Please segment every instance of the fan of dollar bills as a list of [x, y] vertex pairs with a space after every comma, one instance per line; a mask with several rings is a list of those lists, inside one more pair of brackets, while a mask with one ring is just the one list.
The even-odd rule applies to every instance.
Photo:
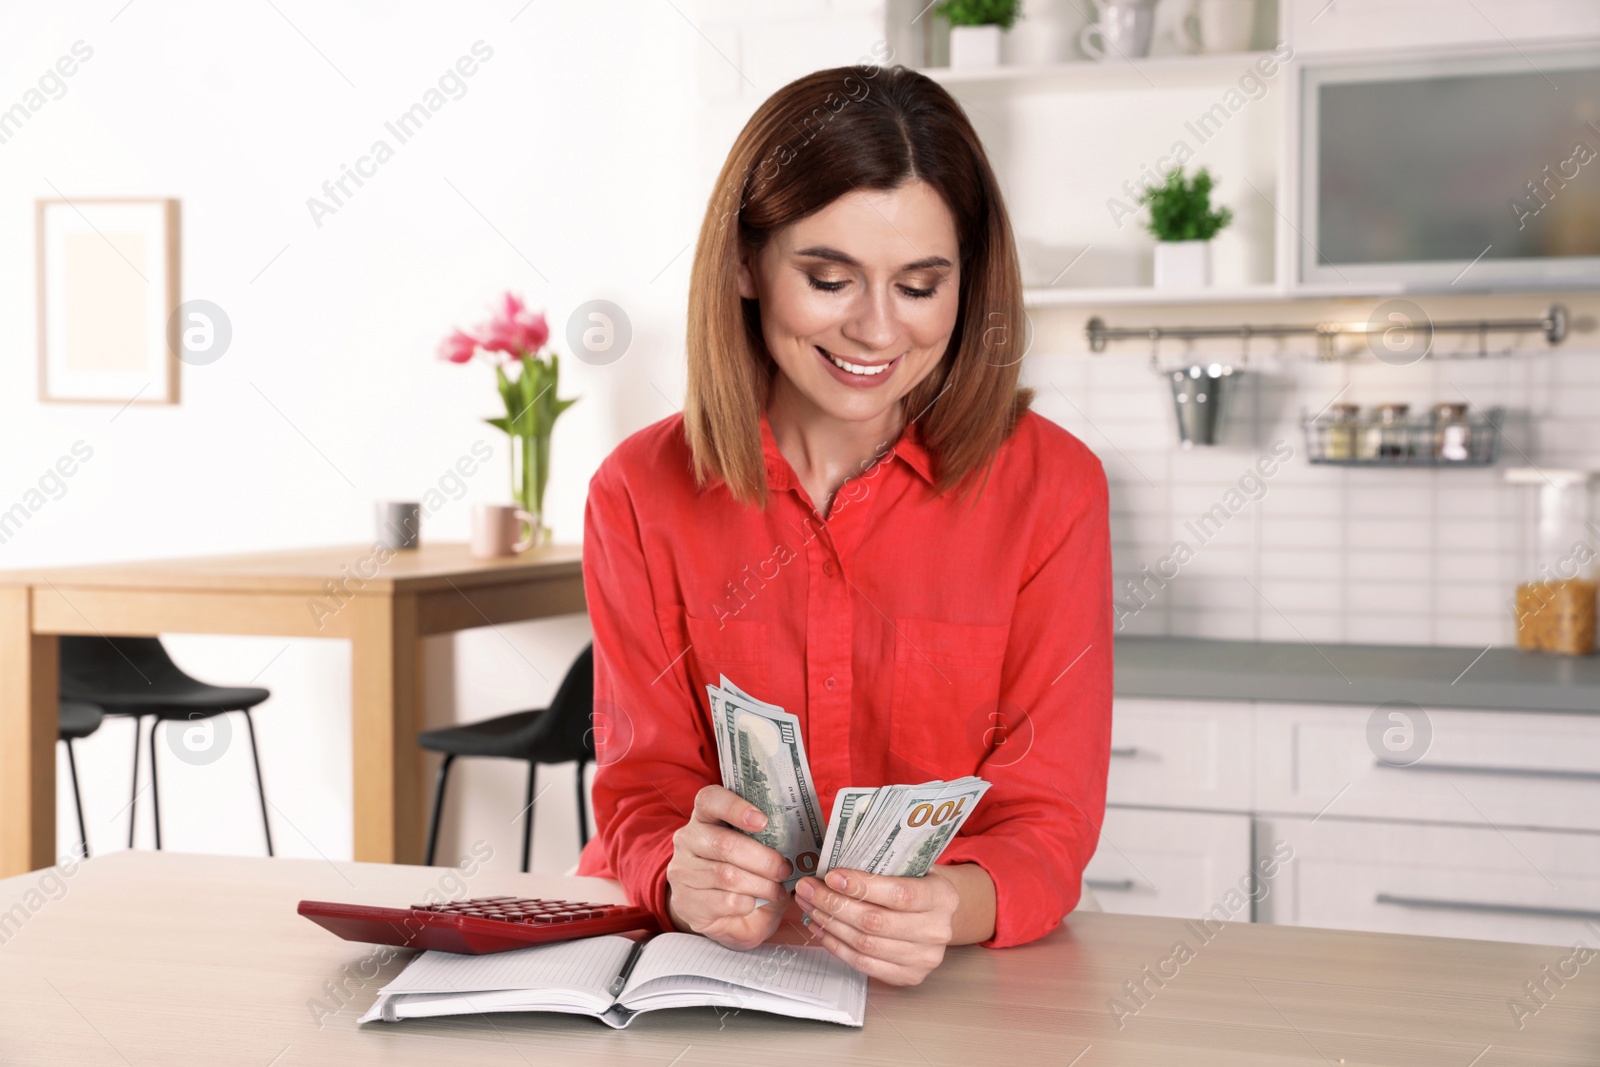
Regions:
[[793, 873], [784, 886], [790, 890], [801, 876], [822, 875], [835, 867], [893, 876], [920, 877], [926, 874], [988, 789], [989, 782], [974, 776], [922, 784], [840, 789], [830, 819], [824, 827], [797, 717], [777, 706], [752, 698], [722, 675], [720, 686], [707, 686], [724, 786], [763, 811], [769, 821], [765, 830], [751, 835], [789, 859]]

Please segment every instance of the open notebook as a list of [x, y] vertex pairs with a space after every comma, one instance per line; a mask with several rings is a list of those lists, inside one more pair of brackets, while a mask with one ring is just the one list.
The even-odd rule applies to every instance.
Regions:
[[700, 935], [666, 933], [640, 943], [615, 934], [478, 956], [425, 951], [383, 989], [361, 1022], [505, 1011], [548, 1011], [591, 1015], [620, 1030], [638, 1013], [667, 1008], [707, 1006], [758, 1011], [854, 1026], [863, 1025], [867, 979], [820, 947], [770, 944], [745, 952], [728, 949]]

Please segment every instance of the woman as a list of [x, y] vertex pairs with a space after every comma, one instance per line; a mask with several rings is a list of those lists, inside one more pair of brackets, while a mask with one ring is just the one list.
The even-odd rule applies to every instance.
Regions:
[[799, 716], [823, 813], [839, 789], [981, 774], [993, 787], [926, 878], [907, 879], [840, 871], [799, 880], [793, 896], [821, 944], [859, 970], [889, 983], [917, 984], [938, 965], [948, 944], [1015, 945], [1047, 934], [1076, 903], [1103, 813], [1111, 702], [1111, 610], [1106, 482], [1097, 459], [1070, 434], [1027, 410], [1031, 394], [1017, 387], [1023, 316], [1015, 247], [998, 186], [974, 131], [955, 102], [930, 79], [902, 68], [853, 67], [818, 72], [782, 88], [753, 115], [730, 152], [700, 232], [689, 297], [686, 411], [631, 436], [603, 464], [590, 485], [583, 566], [594, 635], [599, 752], [593, 799], [599, 832], [584, 853], [579, 873], [613, 876], [666, 924], [745, 949], [773, 935], [789, 906], [787, 860], [746, 834], [765, 825], [760, 811], [721, 786], [704, 688], [725, 673], [736, 685]]

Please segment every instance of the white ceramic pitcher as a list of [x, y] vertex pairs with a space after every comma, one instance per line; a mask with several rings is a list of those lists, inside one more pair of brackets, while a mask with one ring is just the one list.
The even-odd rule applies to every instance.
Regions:
[[1148, 56], [1152, 41], [1157, 0], [1095, 0], [1099, 13], [1099, 21], [1083, 28], [1079, 37], [1080, 48], [1092, 59], [1102, 61], [1108, 58], [1132, 59]]

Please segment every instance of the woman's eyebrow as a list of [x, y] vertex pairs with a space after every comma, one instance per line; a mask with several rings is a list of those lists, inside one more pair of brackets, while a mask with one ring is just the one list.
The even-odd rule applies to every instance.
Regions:
[[[795, 255], [804, 257], [824, 259], [853, 267], [861, 267], [860, 262], [845, 252], [825, 246], [815, 246], [795, 251]], [[952, 265], [950, 260], [941, 256], [928, 256], [903, 265], [900, 271], [936, 268], [948, 268]]]

